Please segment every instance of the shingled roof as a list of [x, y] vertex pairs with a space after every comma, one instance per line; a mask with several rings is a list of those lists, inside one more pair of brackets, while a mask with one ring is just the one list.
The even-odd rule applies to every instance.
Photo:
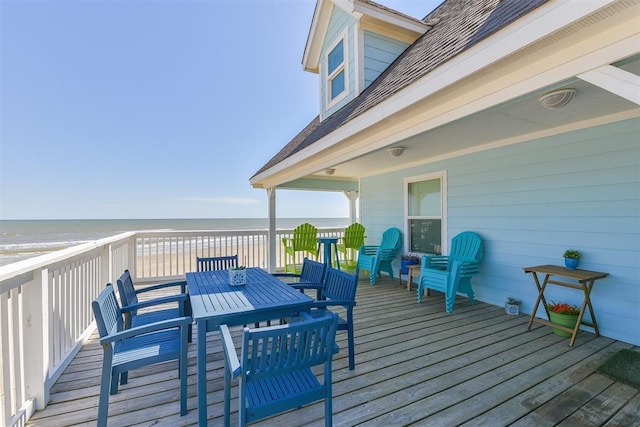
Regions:
[[[410, 85], [447, 61], [546, 2], [549, 0], [447, 0], [426, 16], [423, 21], [434, 27], [409, 46], [369, 87], [352, 101], [320, 123], [319, 116], [315, 118], [258, 171], [254, 175], [258, 175], [331, 133], [356, 117]], [[379, 6], [375, 2], [367, 2]]]

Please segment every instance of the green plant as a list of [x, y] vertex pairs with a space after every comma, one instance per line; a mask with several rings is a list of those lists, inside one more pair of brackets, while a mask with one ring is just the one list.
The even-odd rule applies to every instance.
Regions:
[[230, 270], [244, 270], [247, 268], [244, 266], [239, 266], [235, 267], [231, 267]]
[[517, 299], [512, 297], [508, 297], [507, 302], [507, 304], [514, 305], [520, 305], [521, 303], [521, 301]]
[[581, 257], [581, 253], [578, 251], [573, 249], [569, 249], [565, 251], [563, 257], [573, 259], [580, 259]]
[[557, 303], [551, 302], [546, 305], [547, 311], [560, 314], [573, 315], [579, 315], [580, 309], [576, 305], [572, 305], [565, 303]]

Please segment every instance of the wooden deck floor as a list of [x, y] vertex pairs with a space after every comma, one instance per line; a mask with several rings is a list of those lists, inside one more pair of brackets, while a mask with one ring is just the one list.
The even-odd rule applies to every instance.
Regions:
[[[526, 331], [527, 316], [509, 317], [502, 308], [481, 303], [471, 306], [465, 298], [459, 298], [453, 314], [445, 314], [442, 294], [429, 297], [420, 305], [416, 303], [415, 292], [408, 291], [396, 281], [382, 280], [372, 287], [365, 278], [359, 284], [355, 315], [356, 369], [350, 373], [347, 367], [346, 333], [337, 333], [341, 351], [334, 359], [334, 424], [338, 426], [378, 426], [425, 425], [431, 426], [478, 425], [496, 426], [503, 425], [529, 426], [564, 425], [586, 426], [607, 425], [640, 426], [640, 391], [594, 372], [599, 364], [619, 349], [634, 347], [630, 344], [580, 331], [574, 348], [568, 347], [568, 339], [553, 335], [549, 327], [538, 325], [530, 332]], [[110, 397], [109, 426], [170, 426], [197, 424], [195, 344], [190, 344], [188, 416], [179, 417], [179, 387], [175, 362], [132, 371], [128, 385], [122, 386], [118, 395]], [[53, 387], [50, 403], [45, 410], [36, 412], [28, 426], [60, 426], [95, 425], [97, 410], [102, 353], [94, 335]], [[209, 426], [222, 425], [222, 359], [218, 334], [208, 334], [208, 404]], [[298, 426], [323, 426], [323, 405], [318, 403], [274, 417], [256, 425]], [[237, 423], [236, 412], [232, 412], [232, 423]], [[232, 411], [238, 406], [234, 400]]]

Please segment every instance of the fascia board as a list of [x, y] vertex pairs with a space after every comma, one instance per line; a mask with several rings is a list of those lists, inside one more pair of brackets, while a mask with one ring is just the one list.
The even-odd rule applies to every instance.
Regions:
[[378, 8], [370, 4], [360, 2], [356, 0], [354, 3], [354, 11], [379, 20], [394, 26], [402, 28], [419, 34], [423, 34], [429, 30], [432, 27], [421, 21], [402, 16], [383, 9]]
[[[392, 97], [382, 102], [310, 146], [288, 158], [251, 180], [252, 183], [282, 181], [274, 176], [297, 164], [301, 172], [291, 175], [289, 180], [302, 176], [310, 170], [304, 166], [306, 159], [358, 133], [400, 111], [418, 102], [513, 53], [610, 4], [616, 0], [604, 0], [581, 2], [559, 0], [547, 3], [467, 51], [460, 54]], [[368, 147], [362, 147], [362, 154], [372, 150]]]
[[330, 18], [332, 5], [329, 0], [317, 0], [316, 6], [314, 10], [314, 14], [305, 46], [302, 62], [303, 70], [318, 73], [319, 67], [319, 60], [324, 38], [326, 34]]

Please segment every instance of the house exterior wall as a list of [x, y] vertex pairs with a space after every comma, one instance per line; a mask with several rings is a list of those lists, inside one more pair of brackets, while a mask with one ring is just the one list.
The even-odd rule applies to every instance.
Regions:
[[[324, 41], [320, 58], [320, 81], [321, 117], [326, 118], [356, 97], [356, 85], [355, 81], [357, 74], [355, 67], [355, 38], [357, 20], [338, 7], [333, 7], [327, 31], [326, 37]], [[337, 39], [341, 37], [346, 28], [347, 34], [347, 42], [345, 47], [347, 59], [347, 87], [348, 95], [332, 105], [328, 104], [327, 90], [326, 57], [329, 49]]]
[[[601, 334], [640, 346], [640, 145], [637, 140], [640, 124], [640, 118], [612, 124], [590, 128], [467, 155], [392, 173], [361, 179], [362, 222], [367, 229], [367, 244], [378, 243], [383, 230], [391, 226], [400, 228], [406, 234], [404, 223], [404, 178], [446, 170], [448, 183], [447, 196], [448, 211], [447, 240], [466, 229], [478, 232], [484, 240], [485, 252], [480, 275], [472, 280], [477, 299], [501, 307], [509, 296], [522, 299], [522, 312], [531, 313], [537, 292], [531, 275], [523, 273], [522, 267], [546, 264], [563, 265], [562, 255], [565, 249], [574, 248], [583, 252], [580, 268], [610, 273], [608, 277], [595, 283], [591, 297]], [[544, 295], [550, 300], [578, 304], [582, 302], [582, 292], [551, 285]], [[537, 315], [545, 317], [541, 306]], [[394, 267], [399, 267], [399, 256]]]
[[363, 32], [364, 44], [364, 87], [366, 87], [378, 77], [409, 45], [391, 38], [366, 30]]

